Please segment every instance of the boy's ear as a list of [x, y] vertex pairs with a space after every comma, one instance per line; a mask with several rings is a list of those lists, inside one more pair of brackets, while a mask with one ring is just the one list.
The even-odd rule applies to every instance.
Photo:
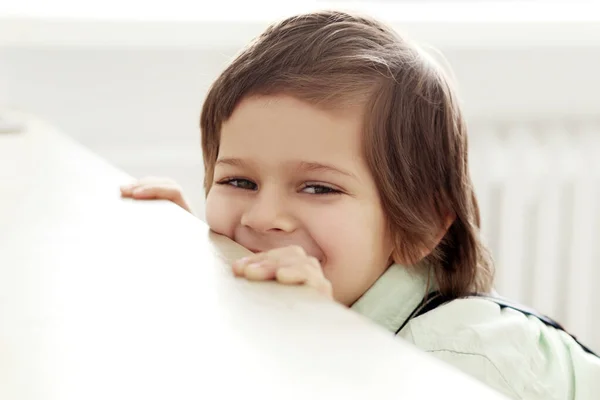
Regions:
[[454, 214], [449, 214], [446, 218], [442, 226], [431, 240], [429, 245], [424, 245], [409, 254], [405, 254], [395, 245], [391, 255], [391, 259], [393, 263], [405, 265], [414, 265], [426, 257], [437, 247], [444, 237], [456, 218]]

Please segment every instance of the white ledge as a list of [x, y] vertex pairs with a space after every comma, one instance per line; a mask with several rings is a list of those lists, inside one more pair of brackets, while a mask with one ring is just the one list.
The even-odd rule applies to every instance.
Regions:
[[24, 123], [23, 132], [0, 135], [0, 344], [0, 398], [41, 400], [120, 399], [145, 399], [149, 400], [218, 398], [253, 399], [295, 399], [440, 398], [449, 393], [461, 393], [461, 399], [503, 399], [485, 385], [396, 338], [345, 308], [302, 287], [250, 282], [234, 278], [228, 262], [248, 252], [228, 239], [209, 233], [207, 226], [178, 207], [163, 201], [137, 202], [120, 198], [118, 186], [130, 178], [38, 119], [23, 114], [0, 110], [7, 119]]

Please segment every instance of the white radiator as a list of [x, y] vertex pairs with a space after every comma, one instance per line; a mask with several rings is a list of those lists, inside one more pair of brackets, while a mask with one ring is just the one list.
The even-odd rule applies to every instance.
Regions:
[[595, 350], [600, 350], [600, 291], [596, 290], [600, 284], [600, 120], [577, 120], [573, 121], [492, 123], [475, 123], [470, 126], [471, 170], [481, 209], [483, 235], [494, 256], [497, 271], [496, 288], [500, 294], [534, 307], [561, 323], [568, 330]]

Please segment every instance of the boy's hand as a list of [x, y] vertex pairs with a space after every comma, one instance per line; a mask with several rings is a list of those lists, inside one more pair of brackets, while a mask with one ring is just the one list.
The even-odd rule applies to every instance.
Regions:
[[193, 213], [184, 196], [181, 188], [177, 183], [170, 179], [166, 178], [147, 177], [130, 184], [121, 186], [120, 188], [122, 197], [126, 197], [136, 199], [157, 199], [168, 200], [178, 205], [187, 211]]
[[254, 281], [275, 280], [284, 284], [303, 284], [312, 287], [329, 298], [333, 298], [331, 283], [327, 280], [323, 274], [322, 267], [317, 259], [307, 255], [303, 248], [299, 246], [289, 246], [261, 253], [259, 253], [237, 260], [233, 265], [233, 270], [235, 275]]

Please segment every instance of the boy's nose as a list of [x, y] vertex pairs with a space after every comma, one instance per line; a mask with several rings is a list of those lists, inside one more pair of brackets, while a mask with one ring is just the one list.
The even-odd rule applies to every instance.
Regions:
[[266, 196], [262, 194], [256, 197], [242, 216], [241, 221], [242, 225], [260, 233], [273, 232], [291, 232], [295, 230], [296, 225], [295, 220], [283, 204], [282, 199], [277, 196]]

